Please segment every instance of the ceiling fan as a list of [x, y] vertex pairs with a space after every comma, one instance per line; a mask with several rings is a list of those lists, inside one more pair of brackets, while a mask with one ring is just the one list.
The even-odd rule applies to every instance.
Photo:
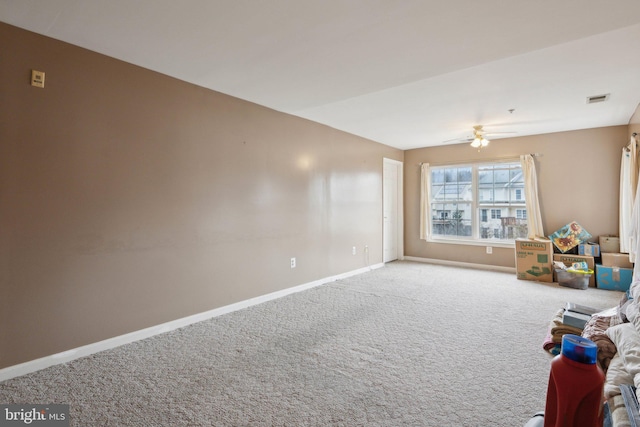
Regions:
[[443, 141], [443, 143], [456, 142], [470, 142], [471, 147], [480, 149], [487, 146], [490, 141], [486, 138], [492, 135], [515, 134], [515, 132], [487, 132], [483, 129], [483, 125], [476, 125], [472, 127], [474, 128], [473, 135], [463, 138], [457, 138], [449, 140]]

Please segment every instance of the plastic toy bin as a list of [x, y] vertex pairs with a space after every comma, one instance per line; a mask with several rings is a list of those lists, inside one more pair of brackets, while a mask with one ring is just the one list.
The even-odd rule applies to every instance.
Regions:
[[557, 281], [559, 285], [572, 288], [579, 289], [587, 289], [589, 286], [589, 279], [594, 274], [593, 270], [571, 270], [555, 269]]

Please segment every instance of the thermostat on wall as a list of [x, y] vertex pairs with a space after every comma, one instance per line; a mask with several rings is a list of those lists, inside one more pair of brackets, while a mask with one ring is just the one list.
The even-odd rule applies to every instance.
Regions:
[[36, 70], [32, 70], [31, 77], [31, 85], [37, 87], [44, 88], [45, 77], [45, 73], [41, 71]]

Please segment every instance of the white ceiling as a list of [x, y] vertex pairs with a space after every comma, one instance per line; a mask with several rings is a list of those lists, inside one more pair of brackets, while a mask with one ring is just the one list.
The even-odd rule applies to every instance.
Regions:
[[[614, 125], [627, 125], [640, 100], [640, 0], [561, 0], [223, 0], [0, 0], [0, 21], [96, 51], [174, 77], [402, 149], [439, 145], [442, 141], [470, 135], [474, 124], [484, 124], [487, 131], [514, 131], [519, 136]], [[610, 94], [608, 102], [587, 105], [587, 96]]]

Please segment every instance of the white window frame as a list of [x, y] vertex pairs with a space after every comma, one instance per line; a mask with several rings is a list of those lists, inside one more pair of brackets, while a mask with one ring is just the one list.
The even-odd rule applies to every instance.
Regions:
[[[459, 244], [485, 246], [489, 245], [497, 247], [514, 247], [515, 240], [511, 239], [482, 239], [480, 236], [481, 232], [479, 222], [482, 209], [487, 209], [487, 216], [492, 218], [492, 210], [501, 208], [493, 207], [481, 207], [479, 197], [478, 172], [479, 167], [485, 165], [494, 165], [502, 163], [520, 163], [519, 158], [511, 158], [507, 159], [479, 161], [470, 163], [456, 163], [437, 165], [432, 165], [431, 169], [450, 168], [455, 168], [472, 167], [472, 200], [470, 204], [472, 212], [471, 220], [472, 228], [472, 236], [446, 236], [430, 234], [427, 241], [436, 243]], [[434, 200], [429, 200], [427, 220], [431, 221], [432, 217], [431, 206]], [[514, 201], [522, 201], [524, 206], [514, 208], [526, 210], [525, 201], [521, 198], [516, 198], [514, 193]], [[528, 219], [528, 213], [524, 219]], [[524, 190], [522, 194], [524, 197]]]

